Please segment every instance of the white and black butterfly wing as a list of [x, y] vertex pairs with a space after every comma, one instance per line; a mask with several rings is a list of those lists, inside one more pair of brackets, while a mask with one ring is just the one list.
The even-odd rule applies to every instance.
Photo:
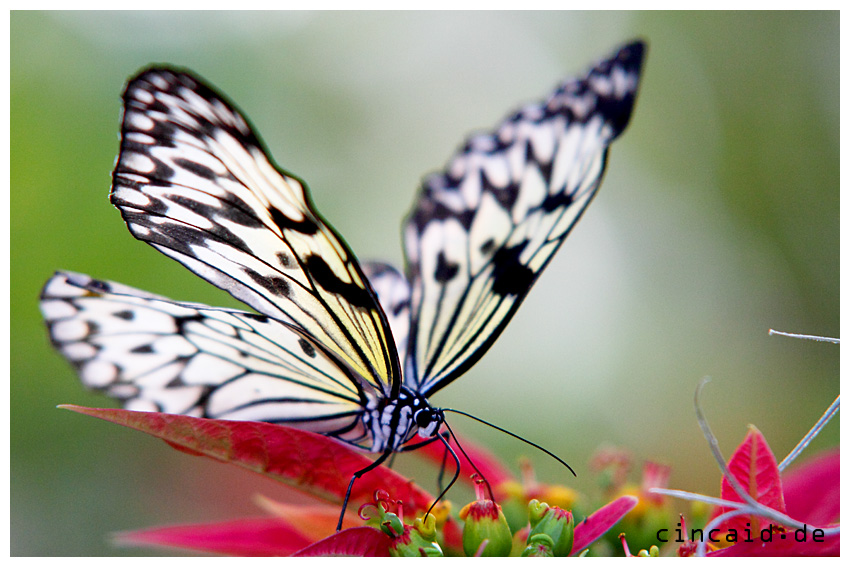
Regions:
[[297, 178], [275, 167], [245, 119], [220, 95], [187, 73], [152, 68], [131, 81], [125, 90], [121, 148], [113, 178], [112, 203], [118, 207], [133, 234], [265, 315], [288, 323], [321, 344], [358, 376], [390, 398], [396, 395], [401, 383], [399, 365], [389, 327], [367, 282], [348, 247], [321, 218], [312, 204], [305, 185]]
[[477, 361], [495, 340], [595, 194], [604, 171], [608, 146], [626, 128], [636, 96], [645, 45], [638, 42], [623, 47], [614, 57], [597, 65], [584, 79], [564, 82], [547, 100], [521, 109], [491, 132], [471, 137], [451, 160], [444, 172], [427, 177], [404, 229], [408, 273], [410, 281], [412, 317], [404, 382], [425, 396], [441, 388]]
[[125, 401], [126, 409], [190, 415], [198, 417], [283, 423], [330, 435], [368, 448], [372, 442], [360, 418], [367, 399], [374, 394], [349, 377], [329, 355], [296, 328], [263, 315], [177, 302], [119, 284], [95, 280], [82, 274], [59, 272], [47, 282], [42, 292], [41, 307], [54, 346], [76, 367], [84, 385]]

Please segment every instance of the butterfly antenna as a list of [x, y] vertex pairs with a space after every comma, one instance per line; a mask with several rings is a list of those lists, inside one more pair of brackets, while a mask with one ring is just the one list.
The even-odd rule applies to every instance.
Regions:
[[[572, 467], [559, 457], [550, 451], [539, 445], [503, 428], [475, 416], [459, 410], [442, 408], [442, 411], [456, 413], [465, 416], [513, 437], [545, 453], [557, 461], [565, 467], [575, 476], [577, 476]], [[460, 451], [463, 451], [462, 446]]]

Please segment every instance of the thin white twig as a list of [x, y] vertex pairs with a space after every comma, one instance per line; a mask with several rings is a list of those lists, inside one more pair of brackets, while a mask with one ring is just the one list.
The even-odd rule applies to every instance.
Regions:
[[699, 397], [704, 386], [710, 381], [710, 377], [705, 377], [699, 383], [696, 390], [694, 398], [695, 411], [697, 415], [697, 419], [704, 436], [708, 443], [711, 451], [723, 475], [728, 481], [738, 496], [745, 502], [755, 507], [759, 505], [738, 482], [728, 469], [726, 462], [719, 447], [717, 439], [713, 434], [706, 418], [701, 409], [699, 402]]
[[718, 506], [728, 506], [732, 507], [744, 504], [743, 502], [730, 501], [697, 493], [681, 490], [655, 487], [648, 490], [649, 493], [673, 497], [688, 501], [697, 501]]
[[769, 335], [779, 335], [794, 338], [806, 339], [810, 340], [826, 342], [830, 342], [836, 344], [840, 344], [840, 339], [836, 338], [832, 338], [814, 335], [809, 335], [777, 331], [773, 329], [769, 329]]
[[819, 433], [822, 429], [838, 411], [840, 407], [840, 394], [816, 423], [803, 438], [798, 444], [782, 461], [778, 466], [780, 472], [793, 462], [796, 458]]

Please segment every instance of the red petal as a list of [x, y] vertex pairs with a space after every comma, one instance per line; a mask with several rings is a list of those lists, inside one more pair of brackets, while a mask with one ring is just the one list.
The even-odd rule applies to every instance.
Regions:
[[631, 496], [623, 496], [601, 508], [576, 525], [574, 532], [573, 555], [579, 554], [592, 543], [606, 532], [638, 504], [638, 498]]
[[285, 521], [273, 518], [259, 518], [257, 519], [242, 519], [213, 524], [187, 525], [154, 528], [118, 534], [117, 539], [120, 543], [148, 546], [172, 547], [228, 555], [243, 556], [287, 556], [310, 544], [311, 540]]
[[462, 525], [451, 516], [449, 516], [442, 528], [444, 553], [462, 556], [463, 554], [462, 529]]
[[[275, 424], [207, 419], [152, 412], [140, 412], [116, 409], [98, 409], [69, 405], [60, 407], [122, 425], [153, 435], [190, 454], [202, 455], [240, 466], [294, 486], [306, 492], [333, 502], [341, 502], [353, 473], [369, 465], [373, 461], [332, 439], [321, 435]], [[385, 467], [379, 467], [361, 477], [354, 485], [349, 506], [372, 500], [375, 489], [384, 489], [395, 499], [402, 500], [410, 513], [418, 509], [427, 509], [433, 501], [433, 497], [397, 473]]]
[[[298, 530], [311, 541], [316, 541], [325, 537], [335, 531], [340, 511], [338, 505], [324, 504], [310, 505], [281, 502], [259, 495], [255, 500], [258, 505], [272, 516], [280, 520], [296, 526]], [[363, 523], [354, 511], [349, 509], [344, 517], [343, 528], [359, 526]]]
[[[775, 458], [763, 435], [753, 426], [751, 426], [744, 440], [734, 452], [727, 465], [730, 472], [746, 492], [760, 503], [781, 512], [785, 513], [782, 485], [779, 472]], [[739, 516], [724, 523], [720, 528], [724, 530], [735, 529], [740, 533], [749, 528], [753, 533], [770, 523], [757, 517]], [[721, 498], [739, 502], [743, 501], [724, 475], [721, 485]], [[721, 508], [715, 516], [731, 509]]]
[[295, 557], [343, 556], [384, 557], [389, 556], [389, 549], [391, 538], [377, 529], [370, 527], [356, 527], [341, 531], [311, 545], [294, 554]]
[[784, 498], [788, 515], [796, 519], [814, 526], [823, 526], [838, 520], [840, 509], [840, 449], [835, 449], [808, 460], [802, 465], [783, 475]]

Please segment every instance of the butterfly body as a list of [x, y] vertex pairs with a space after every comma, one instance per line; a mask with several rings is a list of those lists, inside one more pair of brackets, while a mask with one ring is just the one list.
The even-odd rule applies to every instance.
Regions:
[[254, 313], [177, 302], [129, 287], [60, 271], [44, 287], [41, 306], [53, 343], [79, 371], [83, 383], [124, 401], [126, 408], [205, 417], [275, 422], [315, 431], [381, 455], [376, 465], [417, 436], [437, 440], [445, 420], [442, 410], [432, 407], [427, 398], [465, 372], [489, 349], [597, 191], [605, 166], [609, 144], [625, 129], [635, 101], [645, 46], [635, 41], [595, 66], [584, 78], [564, 82], [544, 101], [521, 108], [491, 132], [470, 136], [442, 172], [427, 177], [404, 227], [406, 274], [379, 263], [360, 264], [344, 241], [316, 210], [303, 181], [274, 164], [253, 128], [233, 104], [195, 75], [181, 70], [152, 67], [129, 82], [125, 91], [120, 152], [113, 175], [111, 202], [119, 209], [131, 233], [254, 309]]
[[382, 453], [386, 451], [398, 452], [409, 441], [416, 435], [426, 439], [432, 438], [436, 435], [444, 421], [444, 415], [440, 410], [432, 407], [426, 398], [402, 386], [399, 393], [398, 397], [393, 399], [385, 398], [378, 400], [377, 406], [364, 416], [364, 423], [372, 429], [373, 446], [369, 450], [374, 453]]

